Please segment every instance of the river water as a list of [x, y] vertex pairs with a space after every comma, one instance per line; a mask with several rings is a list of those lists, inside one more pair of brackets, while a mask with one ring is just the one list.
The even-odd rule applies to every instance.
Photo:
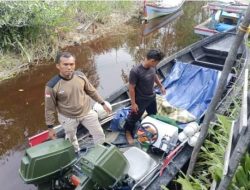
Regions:
[[[165, 52], [167, 56], [200, 39], [198, 36], [193, 33], [193, 27], [202, 21], [207, 15], [201, 9], [205, 2], [186, 2], [183, 7], [183, 13], [175, 19], [159, 29], [147, 34], [148, 30], [152, 28], [152, 25], [144, 26], [138, 23], [133, 24], [134, 30], [127, 33], [116, 35], [115, 33], [88, 43], [66, 48], [66, 50], [75, 54], [77, 61], [77, 69], [83, 71], [98, 90], [103, 97], [106, 97], [121, 87], [127, 81], [129, 72], [133, 65], [141, 61], [146, 51], [151, 48], [158, 48]], [[44, 62], [45, 63], [34, 67], [26, 73], [19, 75], [13, 79], [0, 83], [0, 178], [1, 190], [28, 190], [37, 189], [32, 185], [25, 185], [19, 176], [18, 171], [24, 150], [27, 146], [27, 138], [46, 129], [44, 121], [44, 87], [47, 81], [57, 73], [54, 63]], [[158, 21], [153, 24], [157, 25]]]

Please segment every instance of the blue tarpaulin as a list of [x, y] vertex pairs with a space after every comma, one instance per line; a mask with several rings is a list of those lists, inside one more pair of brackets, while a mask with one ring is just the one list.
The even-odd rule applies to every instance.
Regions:
[[208, 107], [216, 90], [217, 85], [219, 79], [220, 71], [215, 70], [194, 65], [178, 62], [176, 62], [167, 78], [163, 82], [164, 87], [165, 85], [166, 91], [166, 99], [171, 105], [188, 110], [191, 113], [199, 120]]

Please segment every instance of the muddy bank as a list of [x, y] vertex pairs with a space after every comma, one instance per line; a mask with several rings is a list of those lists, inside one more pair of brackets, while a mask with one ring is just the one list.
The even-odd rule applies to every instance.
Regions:
[[[132, 10], [126, 13], [121, 13], [117, 12], [110, 14], [108, 18], [103, 22], [96, 20], [86, 22], [83, 24], [79, 22], [67, 32], [62, 32], [58, 31], [57, 36], [58, 34], [58, 42], [56, 51], [64, 50], [69, 46], [78, 46], [82, 44], [87, 43], [91, 41], [96, 40], [99, 38], [111, 35], [119, 35], [133, 30], [132, 24], [131, 26], [130, 21], [140, 22], [139, 15], [140, 15], [139, 10], [141, 9], [139, 4], [137, 3]], [[11, 66], [5, 67], [0, 67], [0, 82], [4, 80], [12, 78], [21, 73], [28, 71], [32, 67], [39, 64], [46, 62], [53, 62], [53, 60], [36, 60], [29, 63], [22, 61], [22, 58], [17, 56], [13, 54], [8, 55], [12, 62], [15, 62]]]
[[133, 13], [124, 14], [114, 13], [109, 16], [109, 18], [106, 23], [102, 23], [94, 21], [90, 23], [88, 23], [84, 25], [83, 24], [78, 26], [72, 31], [65, 33], [61, 34], [60, 37], [61, 39], [59, 43], [59, 46], [62, 50], [64, 47], [71, 46], [76, 46], [99, 38], [102, 37], [109, 35], [118, 35], [133, 30], [133, 27], [129, 24], [134, 20], [138, 20], [139, 23], [139, 12], [137, 16], [134, 11]]

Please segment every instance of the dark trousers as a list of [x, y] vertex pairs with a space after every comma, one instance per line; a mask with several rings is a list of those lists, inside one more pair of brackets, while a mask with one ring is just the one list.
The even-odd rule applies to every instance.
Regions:
[[149, 115], [155, 115], [157, 112], [156, 98], [152, 98], [154, 99], [148, 100], [136, 99], [136, 103], [138, 106], [139, 110], [135, 113], [131, 111], [128, 116], [124, 125], [125, 132], [126, 131], [130, 131], [131, 135], [134, 136], [135, 124], [136, 122], [140, 120], [145, 110], [148, 114]]

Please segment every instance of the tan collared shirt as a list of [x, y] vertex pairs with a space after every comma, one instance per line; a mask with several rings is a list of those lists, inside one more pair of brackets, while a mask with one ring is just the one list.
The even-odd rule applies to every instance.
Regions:
[[91, 107], [91, 102], [90, 97], [97, 102], [100, 103], [105, 102], [83, 73], [77, 72], [73, 75], [72, 79], [68, 80], [64, 79], [58, 75], [51, 79], [47, 84], [45, 88], [45, 118], [47, 126], [54, 125], [56, 120], [55, 115], [56, 115], [56, 111], [65, 116], [71, 118], [79, 118], [84, 116], [90, 111]]

